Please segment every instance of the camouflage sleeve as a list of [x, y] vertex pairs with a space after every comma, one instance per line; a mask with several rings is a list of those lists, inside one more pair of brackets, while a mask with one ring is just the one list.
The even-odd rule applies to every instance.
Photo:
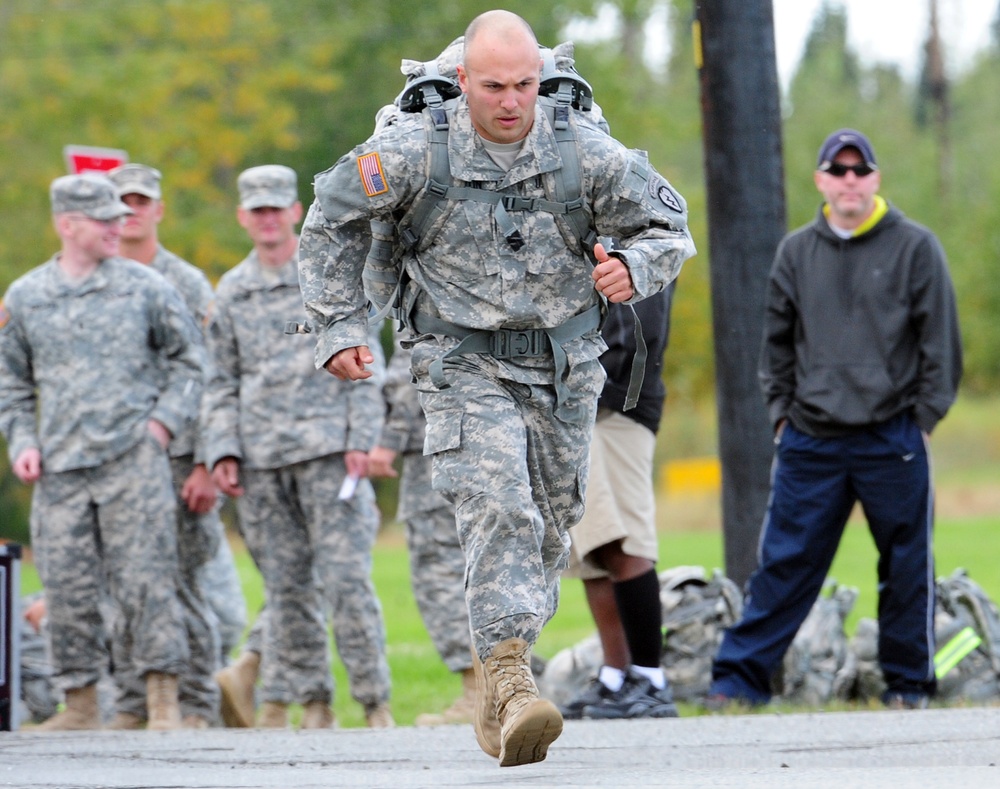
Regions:
[[20, 328], [16, 315], [16, 307], [9, 295], [0, 305], [0, 431], [6, 439], [11, 463], [26, 449], [39, 446], [36, 431], [36, 398], [30, 347]]
[[206, 340], [209, 358], [208, 382], [202, 404], [201, 420], [204, 461], [210, 470], [223, 457], [243, 458], [239, 434], [239, 383], [240, 370], [238, 345], [230, 316], [223, 300], [217, 299], [206, 330]]
[[154, 343], [166, 359], [166, 382], [150, 417], [164, 425], [173, 435], [177, 435], [197, 418], [204, 382], [205, 353], [200, 333], [178, 291], [164, 280], [153, 288], [151, 326]]
[[[214, 301], [214, 292], [208, 278], [199, 270], [195, 269], [191, 279], [191, 290], [187, 298], [189, 308], [199, 328], [201, 342], [205, 343], [205, 334], [212, 312]], [[204, 432], [201, 428], [202, 410], [199, 406], [198, 423], [194, 433], [194, 462], [201, 464], [205, 464], [205, 451]], [[206, 345], [205, 354], [205, 363], [203, 383], [206, 390], [211, 374], [211, 363]], [[203, 399], [205, 394], [203, 389]]]
[[319, 369], [339, 350], [366, 344], [367, 308], [362, 282], [362, 273], [371, 238], [369, 221], [373, 218], [386, 217], [406, 206], [423, 184], [424, 134], [420, 119], [416, 119], [389, 127], [343, 157], [331, 168], [315, 177], [314, 187], [316, 198], [308, 213], [300, 235], [298, 263], [300, 284], [307, 313], [317, 336], [315, 363]]
[[207, 277], [199, 270], [192, 266], [184, 294], [188, 307], [200, 329], [204, 331], [214, 297], [212, 287]]
[[393, 354], [387, 367], [383, 396], [387, 410], [385, 422], [378, 444], [396, 452], [403, 452], [421, 442], [424, 429], [424, 418], [419, 402], [418, 390], [411, 380], [410, 359], [410, 351], [402, 347], [398, 339], [400, 335], [396, 333]]
[[[594, 221], [599, 235], [613, 236], [617, 241], [616, 254], [628, 265], [636, 294], [632, 301], [637, 301], [661, 290], [678, 275], [684, 261], [693, 256], [696, 250], [687, 223], [687, 207], [683, 198], [649, 163], [645, 152], [626, 149], [605, 136], [603, 141], [588, 141], [600, 151], [600, 142], [605, 142], [603, 154], [590, 160], [599, 176], [594, 178]], [[594, 147], [585, 148], [588, 157], [593, 157]]]

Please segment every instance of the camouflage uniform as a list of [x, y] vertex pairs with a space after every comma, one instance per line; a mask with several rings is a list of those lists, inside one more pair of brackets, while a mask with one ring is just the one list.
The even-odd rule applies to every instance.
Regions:
[[233, 651], [240, 642], [247, 624], [247, 606], [231, 548], [224, 534], [216, 551], [206, 564], [200, 566], [198, 574], [198, 584], [207, 604], [209, 615], [213, 628], [219, 635], [219, 664], [225, 665]]
[[422, 453], [426, 424], [419, 402], [418, 393], [410, 378], [410, 352], [400, 344], [397, 331], [393, 356], [388, 364], [383, 396], [387, 406], [386, 419], [378, 445], [401, 454], [402, 467], [396, 519], [406, 524], [412, 586], [417, 605], [429, 635], [443, 661], [451, 671], [456, 672], [471, 668], [469, 621], [464, 589], [465, 559], [459, 540], [453, 507], [431, 485], [431, 459]]
[[371, 580], [372, 551], [380, 520], [371, 483], [362, 478], [353, 496], [341, 501], [337, 495], [346, 476], [345, 453], [350, 450], [366, 452], [373, 446], [382, 424], [381, 374], [360, 386], [342, 385], [313, 369], [310, 338], [282, 333], [286, 322], [302, 316], [302, 302], [294, 260], [276, 270], [264, 269], [255, 251], [221, 278], [217, 289], [215, 309], [207, 333], [213, 368], [206, 399], [206, 457], [210, 468], [226, 456], [239, 459], [245, 494], [236, 500], [243, 537], [266, 583], [268, 626], [263, 630], [262, 700], [282, 703], [330, 701], [333, 691], [323, 610], [316, 578], [329, 605], [337, 647], [350, 679], [352, 697], [367, 707], [386, 701], [390, 691], [381, 608]]
[[[190, 423], [184, 431], [172, 439], [169, 449], [173, 485], [176, 495], [177, 548], [180, 571], [178, 594], [184, 616], [190, 651], [189, 669], [179, 677], [179, 698], [183, 716], [196, 715], [210, 722], [217, 717], [220, 693], [212, 675], [219, 667], [219, 634], [200, 586], [200, 570], [216, 552], [224, 536], [224, 529], [217, 508], [203, 515], [189, 511], [181, 494], [184, 485], [197, 463], [203, 462], [196, 423]], [[212, 288], [206, 276], [197, 268], [160, 246], [150, 267], [166, 278], [180, 293], [198, 326], [204, 326], [213, 298]], [[115, 660], [115, 679], [120, 689], [117, 710], [145, 719], [146, 711], [146, 685], [125, 658]]]
[[[413, 345], [412, 368], [428, 423], [424, 451], [433, 457], [433, 486], [453, 503], [467, 565], [466, 584], [474, 646], [482, 658], [504, 640], [520, 637], [532, 645], [557, 606], [559, 572], [567, 565], [568, 529], [582, 514], [591, 428], [604, 377], [598, 358], [606, 348], [596, 323], [586, 331], [552, 344], [538, 356], [498, 359], [486, 353], [467, 353], [444, 361], [450, 388], [439, 389], [429, 366], [460, 342], [450, 331], [420, 333]], [[585, 251], [561, 217], [544, 211], [512, 210], [503, 218], [492, 202], [449, 201], [418, 246], [403, 257], [411, 282], [406, 297], [418, 329], [423, 319], [474, 330], [553, 330], [597, 307], [598, 301]], [[366, 344], [365, 300], [361, 274], [371, 237], [369, 220], [396, 221], [425, 187], [428, 146], [424, 115], [402, 113], [397, 123], [384, 128], [315, 179], [316, 199], [305, 222], [300, 243], [300, 273], [307, 308], [318, 333], [315, 362], [319, 367], [342, 349]], [[643, 154], [631, 151], [573, 112], [584, 202], [597, 234], [619, 238], [620, 256], [629, 267], [636, 300], [663, 289], [693, 252], [682, 199], [648, 165]], [[534, 123], [514, 164], [506, 173], [486, 152], [475, 131], [464, 95], [449, 110], [448, 155], [452, 177], [460, 183], [510, 191], [522, 198], [552, 199], [554, 174], [563, 163], [541, 99]], [[513, 221], [525, 243], [518, 251], [505, 240], [501, 220]]]
[[105, 258], [86, 279], [73, 283], [63, 277], [56, 257], [13, 282], [6, 297], [0, 333], [0, 427], [7, 438], [12, 461], [28, 448], [39, 447], [44, 470], [33, 491], [31, 527], [38, 571], [46, 588], [55, 684], [61, 690], [82, 688], [97, 682], [108, 659], [99, 602], [104, 584], [121, 612], [113, 640], [141, 676], [151, 671], [179, 675], [185, 672], [189, 653], [176, 592], [177, 558], [176, 533], [168, 457], [146, 426], [155, 419], [177, 436], [196, 415], [202, 387], [204, 353], [193, 320], [175, 289], [141, 264], [118, 257]]

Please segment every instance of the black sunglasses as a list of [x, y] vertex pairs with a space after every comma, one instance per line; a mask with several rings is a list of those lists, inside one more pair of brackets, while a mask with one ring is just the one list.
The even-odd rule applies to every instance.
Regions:
[[828, 165], [823, 171], [835, 177], [843, 177], [850, 171], [860, 178], [868, 176], [876, 170], [866, 164], [862, 163], [853, 165], [847, 165], [835, 162]]

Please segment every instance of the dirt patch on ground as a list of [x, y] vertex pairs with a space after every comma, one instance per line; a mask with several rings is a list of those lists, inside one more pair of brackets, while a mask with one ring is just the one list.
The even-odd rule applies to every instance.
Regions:
[[988, 516], [1000, 516], [1000, 485], [979, 485], [973, 486], [952, 485], [948, 486], [939, 486], [936, 491], [937, 503], [937, 517], [942, 518], [958, 518]]
[[[661, 495], [657, 501], [658, 526], [661, 531], [721, 530], [722, 521], [720, 496], [716, 493], [683, 495]], [[949, 519], [996, 516], [1000, 519], [1000, 485], [952, 485], [936, 487], [936, 507], [938, 519]], [[860, 509], [856, 509], [851, 518], [863, 519]]]

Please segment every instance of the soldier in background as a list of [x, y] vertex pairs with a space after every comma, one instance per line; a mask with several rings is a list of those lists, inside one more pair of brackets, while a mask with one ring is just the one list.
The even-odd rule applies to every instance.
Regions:
[[331, 703], [333, 687], [321, 590], [329, 607], [338, 651], [348, 673], [353, 698], [363, 705], [369, 727], [394, 726], [388, 703], [390, 687], [382, 611], [371, 580], [372, 552], [380, 521], [368, 472], [367, 456], [381, 429], [383, 407], [379, 391], [383, 371], [364, 386], [338, 385], [313, 368], [311, 338], [283, 333], [286, 322], [302, 317], [303, 309], [295, 260], [298, 239], [293, 229], [302, 216], [294, 171], [284, 166], [265, 165], [245, 170], [238, 178], [240, 201], [237, 217], [255, 246], [248, 257], [221, 278], [207, 336], [213, 369], [205, 403], [206, 457], [221, 491], [236, 498], [242, 535], [264, 579], [268, 617], [260, 660], [263, 702], [256, 724], [265, 727], [286, 727], [289, 703], [303, 704], [302, 728], [325, 728], [334, 725]]
[[423, 454], [426, 422], [419, 403], [418, 392], [410, 378], [410, 353], [400, 343], [401, 333], [395, 332], [394, 352], [388, 365], [383, 394], [387, 410], [385, 423], [377, 445], [369, 454], [369, 472], [372, 477], [398, 477], [393, 464], [398, 456], [402, 455], [402, 471], [398, 499], [397, 520], [405, 523], [413, 593], [426, 629], [440, 657], [451, 671], [461, 674], [462, 694], [440, 714], [425, 713], [416, 717], [416, 725], [423, 726], [471, 722], [474, 714], [476, 681], [472, 663], [468, 613], [465, 597], [465, 558], [459, 539], [453, 506], [432, 488], [431, 459]]
[[[218, 515], [218, 492], [201, 458], [197, 422], [193, 422], [172, 440], [169, 451], [171, 468], [177, 499], [177, 545], [180, 574], [178, 594], [184, 613], [190, 652], [189, 668], [179, 679], [180, 703], [184, 726], [192, 728], [207, 728], [218, 715], [219, 693], [212, 676], [218, 668], [218, 636], [199, 585], [199, 570], [217, 550], [223, 538], [223, 526]], [[120, 248], [122, 255], [148, 266], [160, 274], [178, 290], [199, 327], [204, 325], [213, 297], [211, 285], [200, 270], [164, 248], [158, 238], [158, 226], [164, 214], [160, 171], [142, 164], [129, 163], [112, 170], [107, 176], [117, 186], [121, 200], [133, 210], [123, 224]], [[117, 714], [109, 727], [115, 729], [139, 729], [145, 722], [144, 688], [133, 666], [126, 662], [115, 664], [115, 680], [119, 688]]]
[[26, 484], [34, 483], [31, 517], [32, 542], [47, 601], [55, 685], [65, 693], [66, 708], [38, 727], [44, 730], [101, 728], [96, 686], [108, 659], [100, 600], [105, 588], [119, 611], [112, 639], [115, 661], [128, 661], [146, 682], [149, 729], [178, 728], [181, 723], [176, 680], [187, 669], [188, 647], [177, 592], [178, 573], [174, 500], [168, 454], [169, 444], [197, 415], [202, 386], [204, 355], [197, 328], [176, 289], [149, 268], [118, 256], [122, 217], [131, 214], [110, 180], [97, 174], [56, 178], [50, 192], [55, 227], [62, 251], [11, 284], [0, 312], [0, 428], [7, 440], [14, 473]]

